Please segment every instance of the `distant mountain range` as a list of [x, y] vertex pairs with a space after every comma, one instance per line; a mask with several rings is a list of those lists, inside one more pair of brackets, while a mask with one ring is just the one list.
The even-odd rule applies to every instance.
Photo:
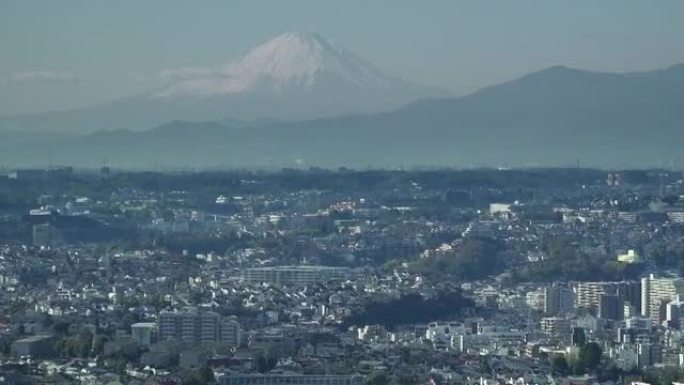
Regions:
[[108, 130], [126, 129], [135, 131], [148, 129], [174, 120], [195, 121], [215, 121], [226, 119], [253, 120], [257, 119], [298, 120], [391, 110], [422, 97], [449, 95], [446, 91], [409, 82], [387, 74], [359, 57], [314, 33], [293, 32], [280, 35], [255, 48], [243, 56], [219, 68], [186, 68], [164, 71], [153, 78], [165, 84], [148, 94], [129, 97], [100, 105], [73, 110], [5, 117], [0, 117], [0, 131], [15, 131], [22, 130], [84, 133]]
[[557, 66], [530, 74], [506, 83], [486, 88], [464, 97], [423, 99], [389, 112], [282, 123], [266, 122], [258, 124], [172, 122], [145, 132], [120, 131], [96, 133], [84, 136], [53, 137], [48, 139], [25, 138], [15, 146], [0, 149], [0, 162], [6, 164], [45, 165], [50, 158], [53, 163], [92, 167], [104, 163], [118, 167], [149, 168], [326, 166], [387, 167], [426, 165], [462, 167], [483, 166], [565, 166], [577, 164], [610, 168], [619, 167], [684, 166], [681, 149], [684, 142], [684, 64], [663, 69], [620, 74], [592, 72]]

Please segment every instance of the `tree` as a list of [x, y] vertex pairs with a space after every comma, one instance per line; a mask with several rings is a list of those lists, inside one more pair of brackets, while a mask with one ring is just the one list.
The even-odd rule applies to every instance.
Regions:
[[480, 278], [497, 273], [501, 270], [503, 266], [499, 261], [498, 254], [502, 248], [500, 244], [494, 240], [487, 238], [467, 238], [452, 252], [439, 255], [429, 258], [425, 258], [412, 265], [412, 269], [417, 273], [439, 277], [446, 275], [461, 279], [475, 279]]
[[599, 376], [598, 378], [600, 382], [611, 381], [618, 381], [621, 375], [621, 371], [613, 361], [606, 363], [600, 368], [599, 372]]
[[574, 370], [579, 373], [594, 372], [598, 368], [601, 362], [602, 350], [599, 345], [595, 342], [590, 342], [581, 346], [579, 351], [578, 358]]
[[206, 366], [204, 366], [193, 371], [184, 382], [184, 384], [191, 385], [205, 385], [208, 383], [214, 383], [215, 379], [214, 373], [212, 369]]
[[681, 369], [672, 367], [666, 367], [661, 370], [657, 377], [657, 383], [663, 385], [670, 384], [681, 381], [684, 376], [684, 374]]
[[372, 372], [368, 377], [367, 381], [366, 382], [367, 385], [387, 385], [390, 383], [390, 379], [386, 373], [382, 372]]
[[42, 320], [42, 325], [45, 327], [50, 327], [53, 323], [53, 319], [51, 315], [47, 313], [45, 313]]
[[271, 349], [266, 349], [268, 350], [263, 350], [257, 353], [255, 363], [256, 361], [256, 370], [259, 372], [264, 373], [274, 369], [276, 367], [278, 360], [278, 355]]
[[129, 333], [131, 329], [131, 325], [137, 322], [136, 318], [133, 314], [129, 313], [126, 313], [122, 318], [123, 329]]
[[570, 367], [566, 359], [563, 355], [554, 355], [551, 360], [551, 366], [552, 370], [560, 375], [564, 376], [570, 373]]
[[661, 385], [669, 385], [680, 382], [684, 379], [684, 370], [676, 367], [656, 367], [652, 368], [646, 369], [644, 371], [639, 373], [644, 381], [652, 384]]
[[68, 332], [70, 325], [70, 323], [65, 321], [57, 321], [57, 322], [53, 324], [52, 328], [54, 332], [60, 335], [64, 335]]
[[93, 337], [92, 341], [92, 345], [91, 349], [94, 354], [97, 355], [101, 354], [103, 352], [105, 343], [107, 342], [107, 337], [101, 334], [98, 334]]

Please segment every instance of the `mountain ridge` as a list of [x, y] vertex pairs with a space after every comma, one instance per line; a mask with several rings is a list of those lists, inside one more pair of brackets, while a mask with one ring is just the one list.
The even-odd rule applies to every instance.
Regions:
[[[574, 165], [579, 158], [583, 164], [601, 167], [648, 167], [670, 163], [684, 167], [684, 160], [679, 156], [684, 134], [684, 66], [672, 66], [664, 69], [624, 74], [605, 74], [559, 67], [540, 71], [458, 98], [431, 99], [414, 102], [394, 111], [283, 123], [268, 122], [254, 126], [235, 124], [173, 122], [144, 132], [102, 133], [74, 139], [52, 151], [53, 160], [64, 164], [88, 165], [98, 161], [104, 153], [113, 166], [139, 168], [152, 164], [173, 167], [260, 167], [267, 168], [293, 166], [356, 167], [392, 167], [412, 165], [428, 165], [453, 167], [519, 165], [565, 166]], [[0, 154], [0, 161], [8, 165], [13, 155]], [[25, 149], [14, 155], [14, 160], [31, 153]]]

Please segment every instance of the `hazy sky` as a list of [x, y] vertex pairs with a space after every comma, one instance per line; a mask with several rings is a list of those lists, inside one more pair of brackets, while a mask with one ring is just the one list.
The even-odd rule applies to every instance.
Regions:
[[406, 0], [282, 1], [197, 1], [175, 0], [60, 1], [2, 0], [0, 4], [0, 114], [72, 108], [143, 92], [152, 87], [148, 78], [164, 70], [185, 67], [216, 67], [284, 31], [315, 31], [391, 73], [414, 81], [445, 87], [460, 94], [555, 64], [596, 70], [623, 71], [658, 68], [684, 62], [684, 0], [578, 0], [424, 1]]

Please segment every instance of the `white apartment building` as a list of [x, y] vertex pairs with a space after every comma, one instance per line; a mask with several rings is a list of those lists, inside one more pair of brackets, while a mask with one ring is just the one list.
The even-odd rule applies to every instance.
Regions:
[[184, 311], [182, 312], [162, 312], [159, 316], [159, 336], [160, 340], [176, 339], [191, 343], [205, 343], [216, 342], [225, 343], [231, 346], [239, 346], [241, 339], [241, 333], [240, 324], [234, 319], [223, 319], [219, 314], [212, 312]]
[[303, 285], [325, 282], [330, 280], [343, 279], [347, 278], [351, 271], [350, 268], [304, 265], [298, 266], [282, 266], [264, 267], [248, 268], [241, 271], [241, 277], [244, 281], [252, 283], [264, 283]]
[[652, 273], [650, 276], [642, 278], [641, 285], [641, 315], [650, 318], [655, 322], [659, 324], [666, 319], [661, 316], [661, 306], [675, 299], [677, 295], [684, 292], [684, 280], [681, 278], [656, 278]]

